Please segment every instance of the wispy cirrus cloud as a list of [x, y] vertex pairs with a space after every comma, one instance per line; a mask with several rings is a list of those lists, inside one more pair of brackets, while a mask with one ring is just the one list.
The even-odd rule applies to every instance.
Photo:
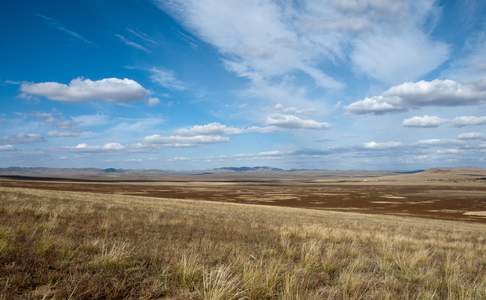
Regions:
[[144, 41], [156, 46], [160, 44], [157, 41], [147, 34], [141, 31], [132, 29], [131, 28], [127, 28], [127, 31], [133, 35], [134, 36]]
[[44, 137], [40, 134], [36, 133], [20, 133], [0, 139], [0, 143], [5, 144], [26, 144], [44, 142], [46, 141]]
[[60, 23], [56, 20], [52, 18], [42, 14], [37, 14], [37, 16], [45, 21], [50, 25], [56, 29], [70, 36], [87, 44], [89, 44], [93, 45], [94, 43], [83, 36], [77, 32], [74, 31], [66, 27]]
[[147, 48], [139, 43], [136, 42], [132, 40], [121, 34], [115, 34], [115, 38], [116, 37], [122, 42], [126, 45], [138, 50], [142, 51], [146, 53], [151, 53], [151, 51]]
[[76, 131], [65, 131], [51, 130], [53, 131], [49, 131], [47, 134], [48, 137], [59, 138], [75, 138], [80, 137], [83, 133], [84, 132]]
[[[388, 83], [397, 83], [404, 80], [414, 80], [434, 69], [444, 62], [449, 56], [449, 46], [444, 42], [433, 40], [428, 34], [440, 12], [440, 8], [434, 1], [355, 1], [351, 2], [329, 1], [325, 3], [313, 1], [290, 2], [272, 1], [246, 1], [242, 3], [231, 1], [217, 2], [209, 0], [197, 1], [156, 1], [159, 8], [170, 13], [183, 23], [193, 33], [219, 50], [228, 69], [238, 75], [250, 79], [252, 89], [278, 84], [290, 74], [301, 73], [307, 75], [317, 86], [327, 89], [343, 88], [346, 84], [332, 75], [332, 67], [322, 68], [323, 64], [331, 64], [359, 71], [374, 79]], [[309, 89], [313, 86], [305, 84]]]
[[153, 67], [148, 70], [150, 74], [150, 79], [155, 83], [165, 88], [175, 90], [180, 90], [178, 91], [184, 90], [187, 88], [185, 84], [176, 77], [173, 71], [165, 69], [158, 67]]

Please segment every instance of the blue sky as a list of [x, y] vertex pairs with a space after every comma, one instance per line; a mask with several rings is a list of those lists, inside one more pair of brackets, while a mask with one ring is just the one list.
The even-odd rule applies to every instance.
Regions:
[[152, 168], [181, 170], [202, 169], [225, 166], [260, 165], [289, 168], [357, 169], [412, 169], [432, 167], [486, 166], [486, 4], [482, 1], [383, 1], [373, 0], [351, 1], [276, 1], [156, 0], [107, 1], [1, 1], [0, 9], [0, 167], [10, 166]]

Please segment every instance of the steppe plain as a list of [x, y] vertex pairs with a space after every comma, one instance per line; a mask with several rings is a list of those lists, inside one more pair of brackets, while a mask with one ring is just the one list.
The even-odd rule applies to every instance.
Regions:
[[304, 171], [286, 172], [267, 170], [244, 172], [214, 172], [171, 174], [141, 174], [111, 170], [65, 171], [55, 174], [51, 171], [4, 174], [0, 182], [0, 299], [458, 299], [486, 299], [486, 171], [479, 169], [432, 170], [417, 173], [343, 172]]

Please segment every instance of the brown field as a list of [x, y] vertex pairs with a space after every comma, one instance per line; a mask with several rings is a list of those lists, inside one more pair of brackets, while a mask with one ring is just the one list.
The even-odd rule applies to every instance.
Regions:
[[300, 178], [282, 181], [267, 177], [254, 182], [240, 180], [228, 182], [217, 181], [141, 182], [82, 182], [45, 180], [0, 180], [0, 299], [320, 299], [486, 299], [486, 262], [485, 187], [483, 182], [463, 176], [447, 176], [439, 175], [401, 175], [369, 178], [304, 180]]
[[9, 187], [20, 187], [40, 189], [102, 193], [180, 199], [202, 200], [290, 207], [340, 211], [350, 211], [374, 214], [406, 215], [431, 218], [470, 221], [486, 223], [486, 184], [484, 171], [475, 174], [473, 170], [455, 171], [429, 171], [419, 174], [356, 178], [331, 178], [311, 180], [307, 177], [286, 178], [280, 181], [276, 175], [261, 176], [258, 180], [251, 181], [249, 176], [236, 178], [232, 181], [222, 181], [209, 176], [197, 179], [208, 179], [212, 181], [195, 181], [194, 177], [190, 178], [178, 178], [178, 181], [138, 181], [134, 182], [104, 181], [83, 182], [51, 180], [47, 181], [35, 180], [0, 180], [0, 186]]

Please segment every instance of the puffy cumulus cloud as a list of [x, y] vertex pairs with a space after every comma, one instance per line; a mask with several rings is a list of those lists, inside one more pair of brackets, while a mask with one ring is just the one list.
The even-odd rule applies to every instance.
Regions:
[[168, 89], [179, 90], [185, 90], [186, 88], [185, 84], [176, 78], [175, 74], [172, 71], [165, 69], [154, 67], [150, 69], [149, 68], [150, 78], [151, 80], [159, 85]]
[[0, 151], [14, 151], [15, 149], [15, 147], [14, 146], [9, 144], [4, 144], [6, 145], [0, 145]]
[[450, 80], [443, 80], [438, 79], [430, 81], [408, 82], [390, 88], [381, 95], [366, 98], [353, 103], [346, 107], [346, 112], [354, 114], [382, 114], [392, 112], [398, 112], [428, 106], [455, 106], [476, 105], [486, 101], [486, 80], [477, 81], [477, 82], [465, 84]]
[[398, 112], [407, 110], [401, 104], [399, 98], [387, 98], [383, 96], [374, 96], [372, 97], [367, 97], [362, 100], [352, 103], [346, 108], [346, 113], [357, 114], [383, 114], [391, 112]]
[[244, 133], [244, 129], [235, 127], [228, 126], [217, 122], [213, 122], [203, 125], [195, 125], [189, 128], [181, 128], [176, 130], [177, 134], [182, 136], [203, 135], [232, 135]]
[[89, 145], [85, 143], [80, 143], [73, 147], [73, 149], [80, 150], [88, 149], [89, 147]]
[[438, 127], [448, 121], [437, 116], [433, 116], [425, 115], [423, 116], [415, 116], [404, 120], [402, 124], [406, 127], [430, 128], [433, 128]]
[[112, 142], [104, 144], [101, 148], [103, 150], [110, 151], [121, 150], [125, 149], [125, 146], [121, 145], [123, 144]]
[[309, 119], [303, 119], [294, 115], [278, 114], [273, 114], [268, 116], [264, 126], [259, 126], [237, 127], [230, 126], [216, 122], [201, 125], [197, 125], [187, 128], [180, 128], [175, 131], [176, 135], [184, 136], [207, 135], [212, 135], [214, 136], [219, 135], [223, 136], [228, 135], [236, 135], [248, 133], [270, 133], [276, 131], [298, 129], [325, 129], [329, 128], [329, 124], [325, 122], [320, 122]]
[[303, 119], [294, 115], [278, 114], [273, 114], [268, 116], [266, 120], [266, 125], [273, 126], [278, 128], [291, 129], [327, 129], [330, 127], [328, 123], [316, 121], [311, 119]]
[[484, 140], [485, 138], [481, 133], [477, 132], [465, 132], [467, 133], [463, 133], [459, 134], [457, 138], [461, 140]]
[[137, 82], [127, 78], [122, 79], [116, 78], [107, 78], [99, 80], [95, 80], [80, 78], [75, 78], [68, 84], [54, 82], [28, 83], [23, 83], [20, 88], [21, 93], [24, 97], [35, 96], [44, 97], [53, 101], [70, 102], [103, 101], [117, 102], [124, 103], [134, 101], [146, 100], [150, 96], [150, 92]]
[[90, 145], [86, 143], [80, 143], [72, 147], [68, 147], [67, 149], [71, 151], [78, 152], [98, 153], [101, 152], [109, 152], [120, 151], [125, 149], [127, 148], [123, 145], [119, 143], [113, 142], [109, 142], [111, 143], [106, 143], [102, 145]]
[[455, 127], [461, 127], [479, 125], [486, 125], [486, 116], [462, 116], [454, 118], [452, 122]]
[[159, 147], [192, 147], [205, 144], [212, 144], [226, 142], [230, 140], [226, 137], [217, 135], [191, 135], [193, 136], [177, 135], [163, 136], [156, 134], [154, 135], [146, 136], [141, 143], [136, 144], [134, 147], [137, 148], [153, 148], [154, 146]]
[[363, 148], [365, 149], [374, 150], [383, 150], [397, 148], [402, 147], [403, 145], [401, 142], [395, 141], [379, 142], [371, 141], [363, 144]]

